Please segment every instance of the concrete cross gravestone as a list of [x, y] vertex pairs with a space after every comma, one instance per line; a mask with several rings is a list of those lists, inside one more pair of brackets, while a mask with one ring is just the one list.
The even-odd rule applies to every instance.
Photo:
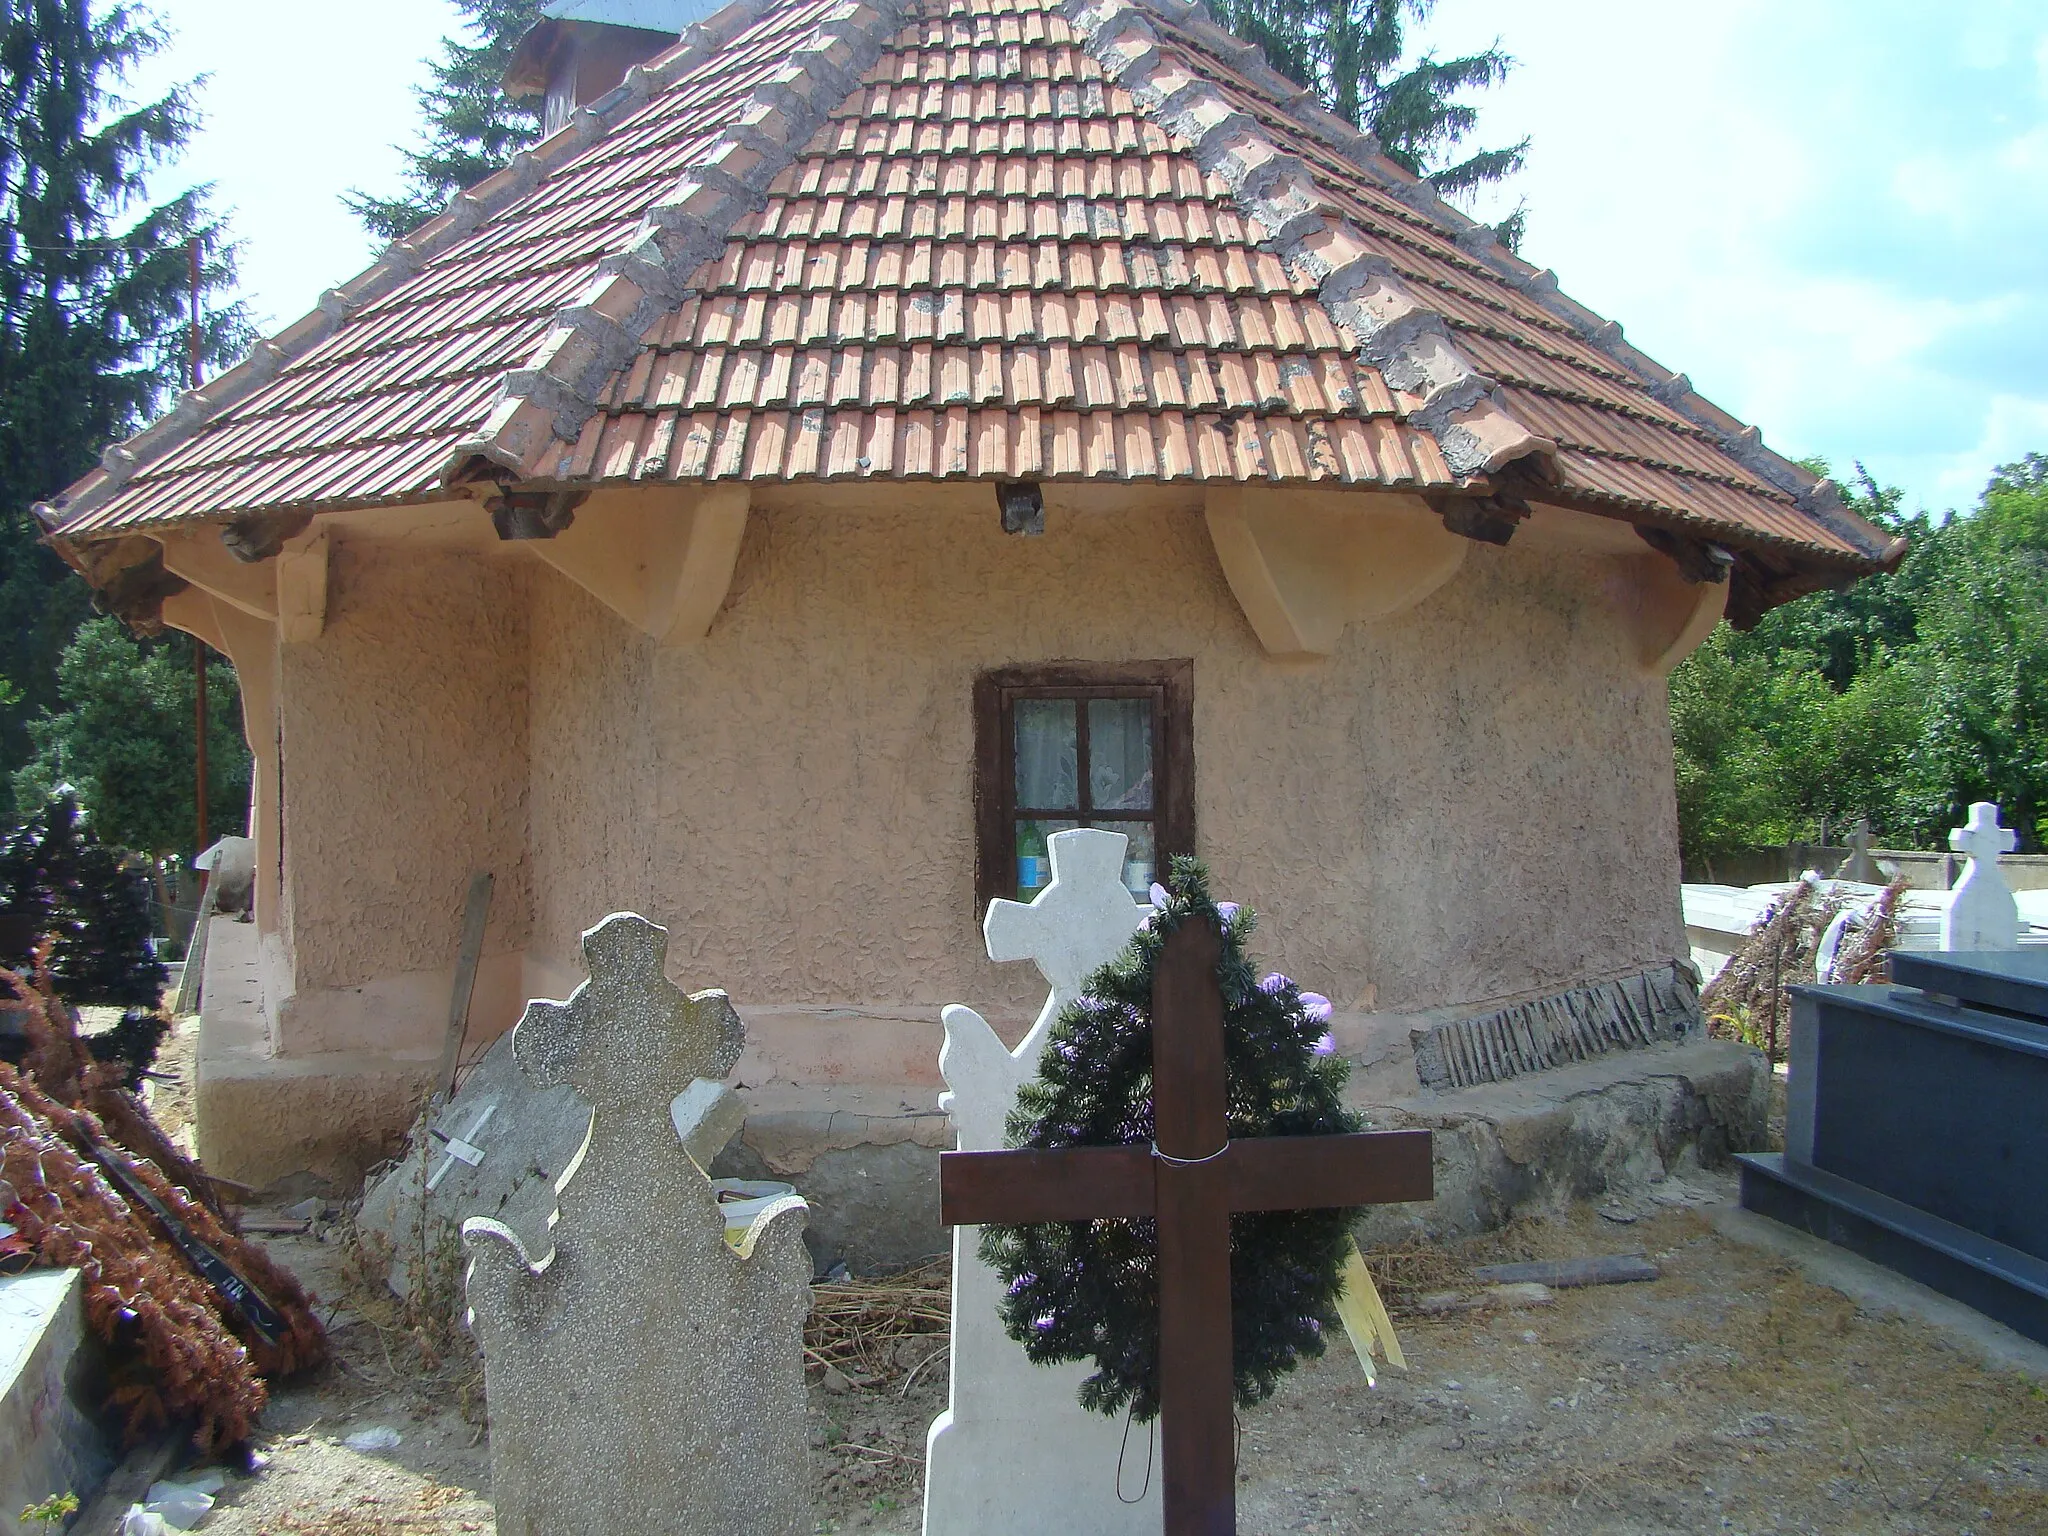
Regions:
[[1953, 890], [1942, 920], [1941, 947], [1944, 951], [1971, 950], [2008, 950], [2018, 948], [2019, 916], [2016, 901], [1999, 868], [1999, 856], [2016, 848], [2016, 832], [1999, 827], [1998, 807], [1989, 801], [1972, 804], [1967, 824], [1950, 832], [1950, 848], [1969, 857], [1963, 873]]
[[560, 1181], [551, 1250], [537, 1255], [505, 1224], [482, 1217], [464, 1222], [470, 1323], [484, 1351], [497, 1529], [506, 1536], [794, 1536], [810, 1531], [802, 1329], [809, 1302], [803, 1202], [792, 1196], [765, 1209], [736, 1251], [728, 1242], [711, 1183], [678, 1143], [670, 1105], [695, 1077], [721, 1078], [736, 1062], [742, 1038], [722, 992], [685, 996], [662, 974], [667, 932], [634, 914], [614, 914], [582, 936], [590, 976], [566, 1003], [531, 1002], [513, 1037], [518, 1064], [540, 1086], [569, 1082], [593, 1108], [587, 1142]]
[[[963, 1226], [954, 1232], [950, 1404], [929, 1431], [924, 1522], [925, 1536], [1031, 1536], [1054, 1531], [1080, 1536], [1157, 1533], [1161, 1523], [1159, 1479], [1149, 1477], [1143, 1432], [1131, 1439], [1135, 1454], [1118, 1490], [1118, 1467], [1124, 1439], [1120, 1425], [1081, 1409], [1075, 1395], [1088, 1368], [1081, 1365], [1036, 1366], [1004, 1332], [997, 1311], [1002, 1283], [978, 1255], [979, 1229]], [[951, 1090], [939, 1101], [952, 1117], [961, 1151], [995, 1150], [1005, 1146], [1004, 1123], [1022, 1085], [1034, 1077], [1054, 1019], [1080, 992], [1087, 977], [1125, 948], [1149, 908], [1137, 903], [1121, 881], [1127, 839], [1120, 834], [1082, 828], [1054, 834], [1049, 843], [1053, 881], [1029, 904], [993, 901], [983, 924], [988, 953], [994, 961], [1033, 960], [1052, 989], [1036, 1021], [1013, 1053], [978, 1013], [961, 1006], [946, 1008], [940, 1068]]]

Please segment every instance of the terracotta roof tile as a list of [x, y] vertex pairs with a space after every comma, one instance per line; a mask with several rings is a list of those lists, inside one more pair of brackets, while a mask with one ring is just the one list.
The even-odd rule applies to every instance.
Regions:
[[[1199, 17], [1104, 0], [1075, 12], [1087, 39], [1047, 0], [907, 0], [893, 33], [838, 0], [750, 0], [726, 14], [722, 46], [684, 46], [598, 128], [569, 129], [479, 191], [487, 212], [404, 275], [360, 280], [374, 296], [342, 317], [295, 326], [283, 366], [141, 461], [124, 483], [88, 476], [67, 535], [275, 507], [390, 501], [436, 494], [456, 446], [517, 415], [515, 392], [572, 334], [607, 279], [599, 266], [644, 238], [663, 199], [709, 199], [693, 167], [758, 160], [766, 200], [725, 215], [679, 298], [634, 312], [631, 346], [559, 437], [524, 449], [524, 472], [541, 480], [906, 477], [1183, 479], [1451, 487], [1470, 477], [1446, 460], [1451, 422], [1427, 381], [1398, 395], [1360, 351], [1376, 312], [1319, 298], [1324, 271], [1275, 234], [1287, 220], [1238, 195], [1227, 159], [1205, 173], [1181, 130], [1240, 112], [1275, 163], [1303, 167], [1332, 235], [1314, 249], [1353, 252], [1438, 329], [1423, 331], [1434, 362], [1482, 381], [1487, 408], [1533, 443], [1555, 444], [1550, 473], [1587, 504], [1854, 561], [1870, 554], [1855, 525], [1801, 508], [1799, 477], [1722, 438], [1719, 421], [1508, 257], [1471, 245], [1451, 215], [1414, 205], [1419, 195]], [[771, 81], [813, 80], [790, 62], [829, 26], [868, 27], [866, 81], [817, 101], [813, 130], [784, 94], [759, 98], [803, 145], [784, 162], [718, 136]], [[1125, 34], [1155, 38], [1149, 69], [1177, 84], [1173, 110], [1143, 106]]]

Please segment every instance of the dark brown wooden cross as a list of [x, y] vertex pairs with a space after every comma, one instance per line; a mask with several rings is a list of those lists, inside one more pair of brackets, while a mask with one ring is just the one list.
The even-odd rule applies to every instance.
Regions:
[[1155, 971], [1152, 1000], [1155, 1145], [946, 1153], [941, 1158], [942, 1220], [949, 1225], [1155, 1218], [1158, 1237], [1163, 1498], [1166, 1536], [1230, 1536], [1235, 1530], [1234, 1381], [1228, 1221], [1233, 1211], [1336, 1208], [1432, 1199], [1431, 1135], [1426, 1131], [1230, 1140], [1228, 1136], [1222, 995], [1216, 972], [1222, 942], [1213, 924], [1188, 920], [1169, 936]]

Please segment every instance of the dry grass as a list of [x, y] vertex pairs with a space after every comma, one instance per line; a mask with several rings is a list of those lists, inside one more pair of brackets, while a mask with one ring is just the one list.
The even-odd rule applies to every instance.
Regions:
[[392, 1249], [388, 1241], [355, 1225], [352, 1213], [343, 1226], [341, 1271], [347, 1307], [376, 1340], [375, 1357], [360, 1348], [346, 1368], [372, 1386], [401, 1386], [429, 1404], [455, 1406], [467, 1422], [481, 1427], [485, 1421], [483, 1361], [475, 1340], [463, 1324], [463, 1255], [458, 1232], [444, 1225], [439, 1243], [419, 1242], [407, 1271], [412, 1288], [402, 1297], [390, 1288]]
[[944, 1355], [950, 1338], [950, 1263], [936, 1260], [893, 1276], [821, 1283], [812, 1287], [813, 1308], [805, 1329], [806, 1364], [837, 1369], [857, 1385], [872, 1386], [919, 1373], [933, 1360]]

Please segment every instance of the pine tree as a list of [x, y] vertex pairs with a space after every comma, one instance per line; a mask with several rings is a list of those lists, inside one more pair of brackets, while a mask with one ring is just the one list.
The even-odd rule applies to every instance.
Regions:
[[[55, 941], [48, 965], [56, 993], [71, 1006], [112, 1006], [124, 1009], [122, 1021], [93, 1042], [94, 1054], [103, 1060], [121, 1059], [137, 1072], [152, 1060], [168, 1025], [159, 1012], [159, 998], [168, 975], [151, 948], [152, 914], [148, 878], [123, 851], [102, 843], [69, 794], [57, 794], [0, 845], [0, 965], [26, 976], [36, 947], [45, 936]], [[19, 1061], [18, 1041], [0, 1034], [0, 1059]]]
[[[1477, 125], [1477, 109], [1458, 99], [1462, 93], [1500, 84], [1515, 61], [1497, 45], [1478, 53], [1441, 61], [1429, 52], [1402, 68], [1408, 45], [1405, 22], [1426, 22], [1436, 0], [1212, 0], [1218, 21], [1238, 36], [1262, 46], [1275, 69], [1317, 93], [1329, 111], [1375, 136], [1387, 156], [1449, 198], [1503, 182], [1523, 166], [1529, 141], [1458, 157], [1458, 150]], [[1522, 234], [1525, 213], [1519, 208], [1497, 230], [1512, 249]]]
[[405, 190], [385, 198], [354, 189], [343, 200], [373, 234], [388, 240], [400, 238], [440, 212], [451, 195], [493, 174], [537, 136], [540, 119], [537, 107], [507, 97], [499, 87], [518, 41], [539, 19], [542, 0], [456, 0], [464, 19], [463, 35], [444, 39], [441, 59], [431, 65], [432, 84], [416, 92], [425, 121], [421, 148], [402, 151], [408, 164]]
[[[89, 592], [41, 542], [30, 508], [89, 470], [106, 444], [135, 430], [187, 376], [188, 239], [200, 242], [202, 299], [234, 281], [233, 251], [202, 187], [155, 206], [146, 197], [146, 177], [176, 154], [197, 126], [189, 94], [183, 87], [152, 103], [136, 105], [119, 94], [133, 67], [162, 47], [165, 35], [144, 11], [82, 0], [0, 0], [0, 671], [22, 701], [0, 715], [0, 769], [13, 770], [29, 756], [28, 719], [57, 703], [57, 661], [91, 605]], [[239, 305], [213, 303], [201, 317], [201, 356], [210, 368], [246, 345], [247, 327]]]

